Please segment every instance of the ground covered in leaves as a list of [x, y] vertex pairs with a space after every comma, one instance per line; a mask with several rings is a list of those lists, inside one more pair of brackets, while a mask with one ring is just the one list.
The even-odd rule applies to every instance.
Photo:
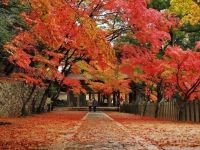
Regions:
[[72, 128], [77, 125], [77, 124], [80, 120], [86, 113], [86, 112], [65, 111], [61, 110], [63, 111], [56, 111], [49, 113], [45, 113], [43, 114], [24, 117], [14, 118], [0, 118], [0, 122], [2, 122], [2, 125], [0, 125], [0, 149], [10, 149], [14, 150], [17, 149], [21, 150], [26, 149], [35, 149], [39, 147], [45, 149], [46, 149], [52, 144], [57, 142], [62, 135], [66, 134], [70, 134]]
[[30, 116], [15, 118], [0, 118], [0, 149], [22, 150], [29, 149], [48, 149], [63, 150], [61, 149], [69, 150], [73, 149], [102, 150], [132, 150], [136, 149], [145, 150], [177, 150], [181, 149], [188, 150], [200, 150], [200, 124], [177, 122], [158, 120], [147, 117], [141, 117], [136, 115], [116, 112], [88, 112], [90, 113], [79, 111], [66, 111], [64, 108], [53, 112]]
[[102, 112], [91, 112], [86, 115], [86, 116], [82, 121], [80, 128], [77, 131], [72, 137], [72, 138], [68, 140], [64, 146], [65, 150], [144, 150], [149, 149], [154, 150], [158, 150], [157, 146], [156, 146], [145, 140], [137, 136], [132, 135], [124, 126], [119, 123], [118, 123], [111, 118], [109, 116]]
[[156, 145], [161, 149], [167, 149], [171, 150], [182, 149], [186, 149], [199, 150], [200, 148], [200, 124], [190, 123], [179, 122], [169, 121], [158, 120], [148, 117], [141, 117], [136, 115], [124, 113], [110, 112], [109, 111], [108, 115], [116, 121], [123, 125], [125, 127], [130, 131], [132, 132], [132, 135], [139, 136], [147, 141], [151, 142], [152, 144]]

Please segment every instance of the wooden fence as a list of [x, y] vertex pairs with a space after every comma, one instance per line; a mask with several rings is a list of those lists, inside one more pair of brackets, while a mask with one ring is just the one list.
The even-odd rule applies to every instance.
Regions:
[[[163, 101], [159, 103], [158, 108], [157, 118], [165, 119], [170, 120], [190, 121], [195, 122], [200, 122], [200, 100], [195, 100], [197, 101], [188, 102], [182, 112], [183, 112], [179, 119], [179, 108], [176, 102], [174, 101]], [[156, 108], [156, 104], [155, 103], [147, 102], [149, 103], [143, 102], [135, 102], [131, 104], [125, 104], [121, 106], [120, 107], [120, 111], [123, 112], [131, 113], [136, 114], [143, 116], [146, 116], [155, 117]]]

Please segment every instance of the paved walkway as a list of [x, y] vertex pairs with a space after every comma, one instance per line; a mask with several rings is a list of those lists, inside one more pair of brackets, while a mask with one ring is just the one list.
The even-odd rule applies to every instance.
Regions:
[[146, 150], [144, 149], [151, 150], [157, 150], [158, 148], [150, 143], [139, 137], [133, 136], [129, 130], [121, 124], [115, 121], [103, 112], [91, 112], [86, 114], [77, 126], [75, 126], [73, 130], [73, 134], [64, 136], [65, 142], [61, 144], [55, 145], [58, 147], [54, 147], [51, 149], [79, 150]]
[[84, 111], [68, 111], [64, 108], [49, 113], [39, 114], [31, 116], [15, 118], [0, 118], [0, 122], [10, 122], [6, 125], [0, 125], [0, 150], [49, 150], [158, 150], [200, 150], [200, 124], [196, 124], [187, 122], [182, 122], [158, 120], [148, 117], [143, 117], [133, 114], [114, 112], [95, 112], [97, 113], [92, 112], [88, 113]]

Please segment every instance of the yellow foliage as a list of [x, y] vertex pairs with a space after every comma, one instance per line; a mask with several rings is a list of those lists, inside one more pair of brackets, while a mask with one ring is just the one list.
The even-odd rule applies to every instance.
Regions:
[[55, 7], [59, 7], [63, 6], [66, 2], [63, 0], [55, 0], [57, 1], [53, 0], [30, 0], [32, 1], [27, 0], [23, 0], [23, 2], [28, 2], [30, 4], [31, 8], [35, 10], [36, 11], [38, 11], [36, 12], [42, 16], [43, 15], [44, 15], [48, 14], [50, 10], [51, 10]]
[[166, 64], [164, 67], [165, 67], [165, 71], [162, 72], [161, 75], [162, 78], [167, 78], [168, 77], [175, 72], [176, 72], [176, 69], [173, 68]]
[[194, 25], [200, 22], [200, 6], [192, 0], [171, 0], [171, 4], [170, 11], [171, 11], [181, 16], [182, 17], [181, 20], [181, 25], [186, 23], [190, 23], [190, 24]]

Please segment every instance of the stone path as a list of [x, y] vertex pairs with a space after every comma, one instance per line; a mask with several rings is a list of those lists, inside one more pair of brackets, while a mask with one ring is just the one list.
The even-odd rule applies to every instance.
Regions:
[[64, 137], [65, 141], [57, 147], [52, 148], [54, 149], [75, 150], [155, 150], [160, 149], [140, 137], [133, 136], [129, 130], [121, 124], [115, 121], [103, 112], [89, 112], [74, 128], [73, 134], [67, 135]]
[[185, 122], [170, 121], [158, 120], [153, 118], [140, 116], [132, 114], [115, 112], [105, 112], [107, 113], [99, 112], [94, 113], [92, 112], [88, 113], [84, 111], [68, 111], [63, 108], [49, 113], [40, 114], [31, 116], [15, 118], [0, 118], [0, 150], [74, 150], [158, 150], [200, 150], [200, 124]]

